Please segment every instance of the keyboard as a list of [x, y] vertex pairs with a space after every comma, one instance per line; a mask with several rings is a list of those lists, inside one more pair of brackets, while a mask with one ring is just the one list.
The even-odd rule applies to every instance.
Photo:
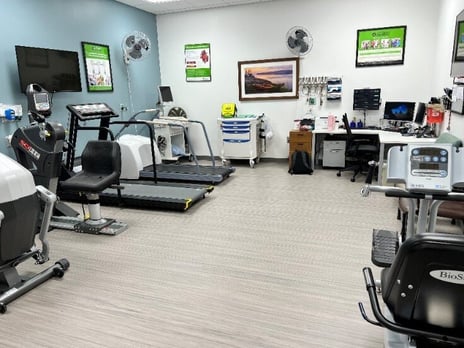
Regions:
[[382, 131], [393, 132], [399, 132], [401, 131], [397, 128], [383, 128]]

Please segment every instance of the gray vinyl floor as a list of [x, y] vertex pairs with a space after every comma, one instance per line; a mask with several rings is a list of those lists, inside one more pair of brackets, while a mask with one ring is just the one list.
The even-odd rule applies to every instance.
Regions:
[[[312, 175], [288, 175], [286, 162], [264, 160], [252, 169], [239, 162], [236, 172], [202, 201], [186, 212], [149, 211], [102, 207], [103, 215], [116, 218], [131, 225], [127, 231], [117, 236], [90, 235], [58, 230], [49, 233], [52, 262], [63, 257], [70, 259], [71, 267], [62, 279], [49, 281], [9, 305], [8, 312], [0, 317], [0, 347], [334, 347], [373, 348], [382, 346], [383, 331], [363, 321], [356, 306], [359, 300], [367, 302], [361, 269], [370, 264], [371, 229], [376, 228], [400, 229], [396, 217], [396, 200], [375, 193], [367, 198], [360, 197], [361, 180], [351, 184], [348, 174], [339, 178], [331, 170], [318, 170]], [[19, 267], [26, 272], [42, 269], [28, 261]]]

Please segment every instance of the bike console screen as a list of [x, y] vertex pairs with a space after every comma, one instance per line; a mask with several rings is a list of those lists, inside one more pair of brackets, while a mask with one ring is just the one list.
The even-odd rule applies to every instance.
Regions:
[[411, 189], [418, 190], [426, 190], [449, 191], [451, 190], [450, 166], [450, 147], [441, 145], [439, 146], [435, 145], [433, 146], [410, 146], [410, 166], [408, 182]]

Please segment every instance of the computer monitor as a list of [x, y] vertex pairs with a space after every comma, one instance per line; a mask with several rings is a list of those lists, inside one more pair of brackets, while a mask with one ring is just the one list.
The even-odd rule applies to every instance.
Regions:
[[403, 121], [410, 122], [414, 121], [415, 102], [385, 102], [384, 115], [384, 120], [399, 121]]
[[417, 106], [416, 115], [415, 113], [414, 123], [418, 124], [420, 127], [424, 122], [424, 121], [426, 113], [426, 104], [424, 103], [418, 103]]
[[174, 102], [173, 101], [173, 97], [171, 91], [170, 86], [158, 86], [159, 96], [159, 100], [161, 104], [170, 103]]

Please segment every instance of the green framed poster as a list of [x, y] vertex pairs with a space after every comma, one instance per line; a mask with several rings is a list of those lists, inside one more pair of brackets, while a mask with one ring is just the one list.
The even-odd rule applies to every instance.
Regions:
[[202, 43], [200, 44], [185, 44], [184, 48], [185, 58], [185, 62], [186, 82], [198, 82], [211, 81], [211, 70], [210, 47], [210, 43]]
[[111, 69], [110, 53], [109, 46], [100, 44], [86, 42], [82, 42], [82, 46], [85, 65], [86, 79], [88, 92], [108, 92], [113, 91], [113, 85]]
[[394, 65], [403, 64], [404, 60], [406, 36], [406, 26], [396, 26], [390, 27], [364, 29], [357, 30], [356, 67], [380, 66], [385, 65]]
[[458, 21], [457, 24], [455, 38], [455, 43], [454, 41], [455, 48], [454, 61], [464, 61], [464, 21]]

